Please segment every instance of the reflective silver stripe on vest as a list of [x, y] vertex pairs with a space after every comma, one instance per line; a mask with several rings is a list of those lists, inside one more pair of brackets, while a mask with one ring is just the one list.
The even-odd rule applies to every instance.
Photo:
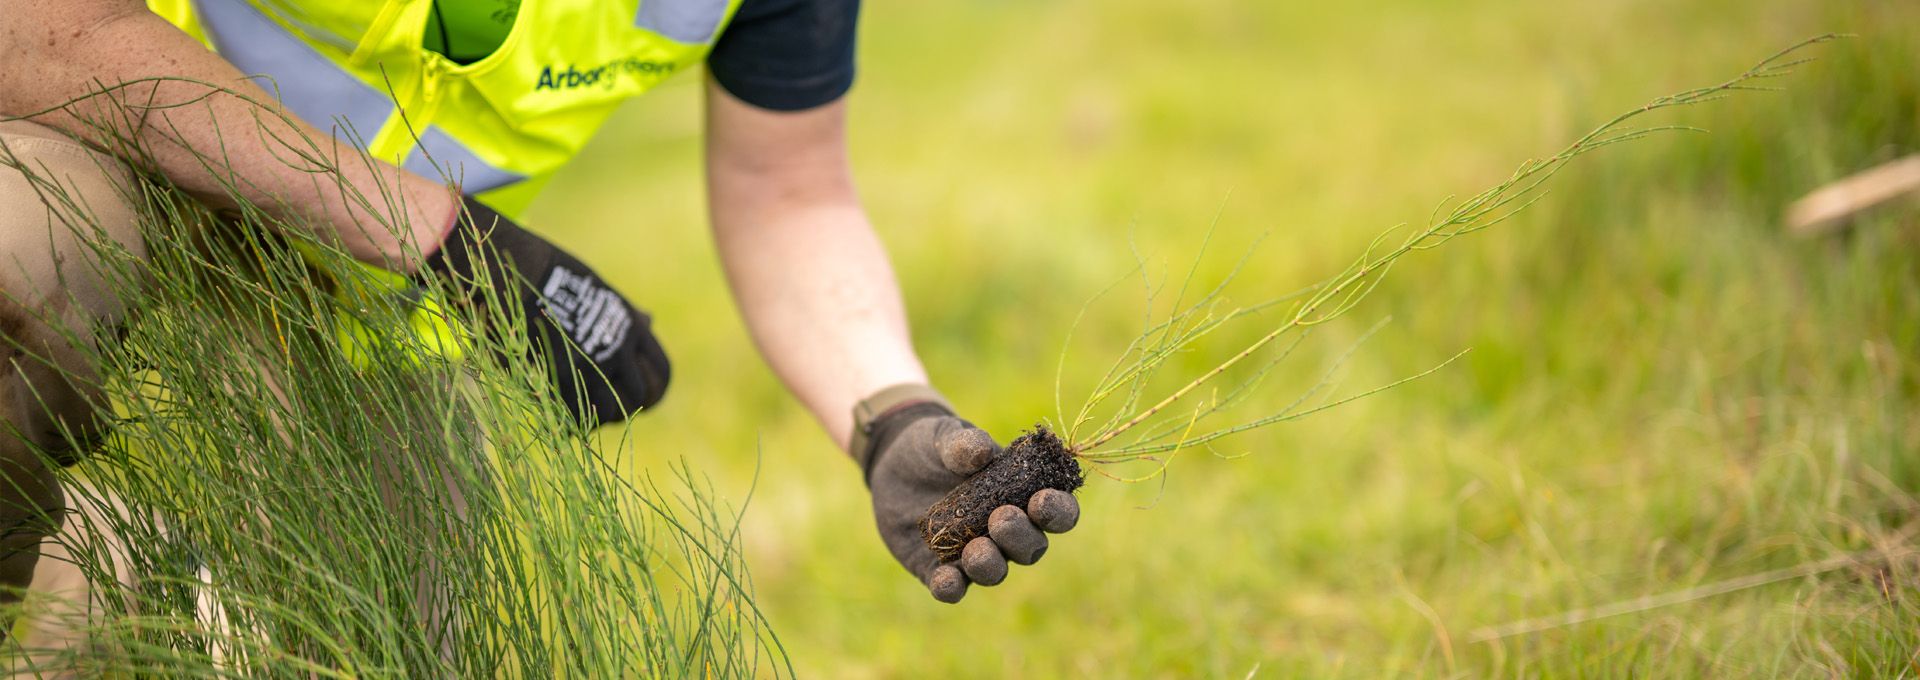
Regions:
[[634, 23], [636, 27], [652, 31], [675, 41], [688, 44], [704, 44], [712, 38], [728, 8], [728, 0], [641, 0]]
[[445, 179], [460, 187], [463, 193], [473, 194], [498, 188], [527, 179], [524, 175], [497, 168], [479, 158], [463, 145], [436, 127], [429, 127], [419, 138], [418, 147], [404, 162], [403, 169], [430, 178]]
[[[323, 127], [331, 125], [334, 136], [363, 148], [379, 131], [396, 109], [389, 95], [362, 82], [272, 20], [246, 0], [192, 0], [206, 32], [220, 54], [247, 74], [271, 76], [273, 82], [261, 84], [277, 94], [287, 109], [305, 122]], [[460, 184], [468, 194], [486, 191], [524, 180], [524, 175], [490, 166], [441, 129], [430, 127], [420, 137], [418, 146], [402, 167], [425, 177], [449, 179]]]
[[283, 28], [245, 0], [194, 0], [194, 5], [207, 34], [221, 56], [249, 75], [267, 75], [273, 81], [259, 83], [278, 96], [286, 108], [299, 118], [320, 128], [332, 127], [333, 135], [365, 147], [365, 141], [377, 134], [395, 108], [390, 98], [349, 74]]

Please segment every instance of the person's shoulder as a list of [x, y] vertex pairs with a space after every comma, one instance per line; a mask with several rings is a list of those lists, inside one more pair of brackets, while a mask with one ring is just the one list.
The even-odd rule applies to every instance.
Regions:
[[854, 49], [860, 0], [743, 0], [732, 21], [718, 39], [708, 59], [709, 70], [718, 84], [736, 97], [759, 108], [790, 111], [813, 108], [835, 101], [851, 87], [854, 75]]
[[856, 13], [860, 4], [859, 0], [743, 0], [735, 13], [735, 24], [750, 27], [761, 21], [787, 19], [797, 16], [821, 18], [830, 18]]

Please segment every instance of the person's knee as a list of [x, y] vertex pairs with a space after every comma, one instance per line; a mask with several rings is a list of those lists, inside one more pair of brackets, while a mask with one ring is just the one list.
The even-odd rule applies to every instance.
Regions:
[[133, 264], [144, 260], [145, 250], [131, 197], [134, 176], [123, 164], [45, 127], [21, 121], [0, 122], [0, 291], [0, 396], [0, 438], [18, 439], [38, 454], [69, 459], [99, 436], [100, 393], [94, 364], [99, 334], [118, 323], [125, 307], [118, 293], [139, 274]]
[[137, 190], [135, 174], [123, 163], [48, 128], [23, 121], [0, 122], [0, 281], [11, 302], [30, 311], [71, 313], [74, 322], [117, 316], [122, 311], [115, 280], [138, 274], [134, 264], [145, 260], [146, 254], [133, 197]]

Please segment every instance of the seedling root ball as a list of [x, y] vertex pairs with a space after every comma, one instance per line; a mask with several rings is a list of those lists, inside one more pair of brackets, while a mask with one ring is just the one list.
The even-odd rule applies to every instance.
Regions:
[[1059, 437], [1042, 425], [1016, 439], [1003, 453], [932, 506], [920, 523], [923, 540], [942, 562], [957, 560], [970, 540], [988, 534], [989, 519], [995, 509], [1007, 505], [1025, 509], [1034, 494], [1047, 488], [1072, 493], [1083, 485], [1085, 477], [1079, 463]]

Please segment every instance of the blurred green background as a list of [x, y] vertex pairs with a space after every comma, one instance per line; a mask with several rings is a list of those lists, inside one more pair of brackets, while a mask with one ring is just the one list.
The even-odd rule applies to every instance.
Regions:
[[[1176, 461], [1164, 485], [1090, 481], [1081, 528], [1056, 540], [1045, 561], [952, 607], [934, 603], [876, 540], [858, 473], [758, 361], [732, 307], [706, 231], [700, 170], [700, 79], [685, 76], [629, 107], [531, 209], [529, 221], [583, 256], [653, 312], [677, 365], [672, 395], [621, 444], [653, 470], [685, 456], [737, 504], [754, 492], [743, 524], [758, 594], [800, 671], [814, 677], [1776, 676], [1915, 674], [1920, 638], [1914, 538], [1920, 489], [1920, 210], [1879, 210], [1840, 236], [1804, 241], [1785, 236], [1782, 207], [1819, 184], [1920, 149], [1920, 3], [1887, 0], [1598, 0], [1587, 2], [954, 0], [866, 4], [852, 114], [853, 153], [868, 209], [895, 257], [920, 350], [936, 382], [970, 417], [1005, 441], [1053, 412], [1056, 359], [1077, 311], [1144, 254], [1155, 277], [1190, 263], [1208, 226], [1219, 225], [1201, 279], [1215, 281], [1261, 234], [1269, 235], [1227, 295], [1242, 303], [1293, 290], [1333, 273], [1385, 227], [1422, 221], [1445, 196], [1475, 193], [1596, 124], [1656, 96], [1726, 79], [1779, 48], [1822, 32], [1856, 32], [1778, 86], [1661, 118], [1713, 131], [1663, 136], [1587, 158], [1558, 178], [1551, 196], [1519, 220], [1406, 261], [1369, 302], [1313, 340], [1246, 413], [1284, 406], [1367, 326], [1393, 319], [1337, 376], [1345, 394], [1423, 370], [1466, 348], [1468, 356], [1428, 379], [1320, 416], [1228, 441], [1229, 461], [1198, 452]], [[1096, 302], [1076, 337], [1063, 388], [1071, 401], [1133, 336], [1142, 305], [1123, 293]], [[1846, 555], [1860, 558], [1838, 569], [1655, 608], [1635, 600]], [[1640, 611], [1491, 641], [1474, 640], [1480, 628], [1623, 602]], [[1218, 337], [1178, 370], [1198, 371], [1262, 332], [1256, 324]]]

